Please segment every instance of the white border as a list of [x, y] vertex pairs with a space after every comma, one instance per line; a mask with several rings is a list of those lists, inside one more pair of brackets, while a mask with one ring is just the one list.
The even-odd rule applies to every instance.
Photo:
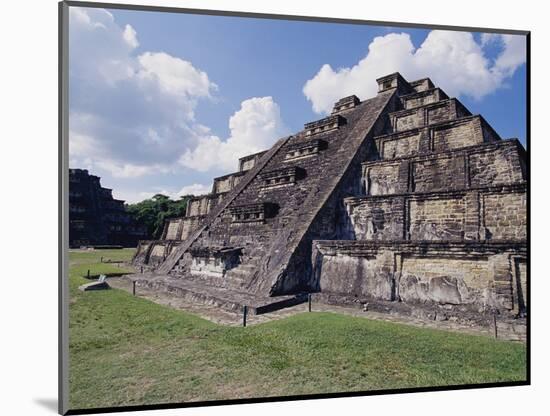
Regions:
[[[22, 414], [31, 415], [54, 414], [57, 400], [57, 209], [57, 2], [53, 0], [23, 0], [3, 3], [1, 31], [2, 44], [2, 130], [3, 134], [2, 169], [2, 297], [2, 360], [3, 392], [0, 404], [4, 415]], [[144, 1], [138, 3], [149, 5], [331, 17], [528, 30], [532, 30], [532, 192], [531, 196], [532, 248], [532, 386], [335, 399], [153, 411], [146, 413], [153, 415], [209, 415], [240, 416], [274, 414], [346, 414], [350, 413], [426, 415], [503, 414], [540, 413], [549, 390], [548, 329], [545, 311], [550, 278], [544, 261], [548, 234], [546, 159], [550, 154], [546, 132], [548, 81], [548, 43], [550, 33], [545, 2], [478, 1], [464, 0], [458, 2], [401, 0], [369, 2], [342, 0], [332, 2], [279, 0], [228, 0]]]

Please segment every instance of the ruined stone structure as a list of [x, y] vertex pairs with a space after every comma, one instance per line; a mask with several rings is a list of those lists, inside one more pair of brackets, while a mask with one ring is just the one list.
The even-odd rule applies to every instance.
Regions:
[[102, 187], [98, 176], [90, 175], [87, 170], [79, 169], [69, 169], [69, 246], [74, 247], [100, 245], [117, 245], [129, 247], [136, 247], [139, 240], [147, 237], [147, 230], [145, 226], [136, 223], [125, 210], [124, 201], [113, 198], [111, 189]]
[[477, 320], [497, 312], [505, 316], [521, 316], [526, 313], [527, 251], [527, 174], [525, 150], [516, 139], [502, 140], [481, 115], [472, 115], [456, 98], [450, 98], [427, 78], [408, 83], [398, 72], [378, 79], [379, 91], [375, 97], [362, 102], [354, 95], [338, 101], [329, 117], [306, 124], [302, 132], [280, 139], [270, 150], [240, 159], [238, 172], [215, 179], [211, 194], [191, 199], [185, 216], [168, 220], [161, 241], [142, 241], [134, 261], [151, 271], [137, 277], [142, 284], [224, 306], [248, 305], [259, 310], [272, 302], [282, 305], [294, 295], [307, 292], [324, 302], [365, 305], [373, 309], [433, 318], [436, 314]]

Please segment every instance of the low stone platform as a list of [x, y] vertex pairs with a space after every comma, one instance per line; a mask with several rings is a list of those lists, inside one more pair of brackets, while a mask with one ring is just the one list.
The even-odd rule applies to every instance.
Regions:
[[79, 286], [79, 290], [83, 291], [87, 291], [102, 290], [110, 289], [110, 287], [108, 283], [104, 281], [97, 281], [89, 283]]
[[[380, 305], [368, 304], [368, 311], [365, 311], [362, 304], [350, 301], [345, 305], [341, 303], [335, 304], [332, 296], [328, 299], [319, 294], [312, 294], [312, 312], [326, 312], [342, 314], [350, 316], [410, 325], [421, 328], [429, 328], [491, 337], [506, 340], [525, 341], [525, 319], [516, 321], [514, 329], [510, 328], [510, 322], [499, 317], [497, 321], [497, 334], [492, 325], [473, 322], [463, 322], [456, 320], [451, 316], [444, 320], [439, 317], [423, 315], [408, 315], [402, 311], [389, 311]], [[135, 295], [161, 305], [194, 314], [217, 324], [229, 326], [242, 326], [242, 310], [231, 310], [220, 308], [213, 304], [209, 305], [201, 302], [196, 302], [166, 291], [158, 291], [145, 286], [140, 286]], [[259, 315], [249, 315], [247, 319], [247, 327], [286, 318], [308, 312], [308, 304], [302, 304]], [[109, 282], [112, 287], [132, 293], [132, 281], [124, 277], [109, 278]]]
[[335, 308], [347, 311], [353, 315], [404, 323], [420, 326], [476, 334], [483, 333], [499, 339], [525, 342], [527, 337], [527, 317], [521, 317], [510, 314], [494, 314], [488, 311], [481, 311], [475, 312], [447, 305], [431, 304], [427, 303], [410, 305], [403, 302], [386, 301], [378, 299], [369, 299], [343, 295], [324, 293], [316, 293], [312, 295], [312, 300], [318, 310], [322, 304], [328, 310]]
[[151, 273], [143, 273], [123, 276], [124, 279], [135, 282], [137, 288], [141, 287], [169, 293], [186, 299], [193, 302], [197, 302], [218, 307], [230, 311], [239, 312], [243, 310], [245, 305], [248, 309], [248, 313], [254, 315], [260, 315], [303, 303], [307, 301], [307, 294], [302, 294], [286, 296], [268, 297], [261, 297], [227, 288], [208, 285], [203, 281], [173, 277], [168, 275], [159, 275]]

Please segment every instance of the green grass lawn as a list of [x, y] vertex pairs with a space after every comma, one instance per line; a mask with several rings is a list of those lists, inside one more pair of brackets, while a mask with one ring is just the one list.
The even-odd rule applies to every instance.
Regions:
[[322, 393], [526, 380], [526, 350], [524, 344], [495, 340], [488, 337], [465, 335], [331, 313], [304, 313], [280, 320], [245, 328], [221, 326], [184, 312], [168, 308], [119, 290], [80, 292], [78, 286], [88, 281], [83, 277], [89, 268], [92, 274], [120, 272], [122, 268], [98, 262], [101, 256], [114, 260], [130, 259], [133, 250], [98, 250], [94, 252], [70, 252], [70, 408], [82, 408], [286, 395]]

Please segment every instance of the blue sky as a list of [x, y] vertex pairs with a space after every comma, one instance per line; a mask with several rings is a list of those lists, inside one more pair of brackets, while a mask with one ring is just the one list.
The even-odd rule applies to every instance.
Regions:
[[338, 98], [354, 93], [363, 99], [375, 95], [376, 77], [399, 70], [409, 80], [428, 76], [450, 95], [456, 96], [474, 113], [481, 113], [503, 138], [518, 137], [525, 144], [526, 98], [525, 37], [375, 26], [192, 15], [135, 11], [80, 9], [71, 8], [70, 29], [70, 167], [83, 167], [102, 177], [102, 185], [113, 188], [115, 196], [134, 202], [161, 191], [175, 197], [187, 192], [201, 193], [208, 191], [212, 178], [236, 170], [236, 157], [268, 148], [279, 136], [299, 131], [304, 123], [323, 117]]

